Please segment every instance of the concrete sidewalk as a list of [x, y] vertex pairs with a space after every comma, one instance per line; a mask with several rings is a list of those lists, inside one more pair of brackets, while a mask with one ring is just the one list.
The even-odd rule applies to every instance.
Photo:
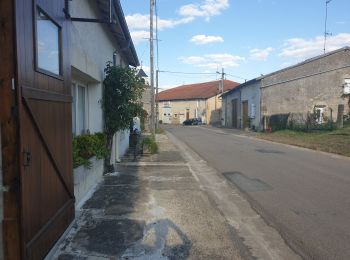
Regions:
[[127, 162], [118, 164], [118, 172], [109, 176], [105, 176], [103, 182], [99, 184], [95, 192], [83, 205], [76, 222], [66, 237], [62, 240], [51, 258], [63, 260], [74, 259], [254, 259], [298, 259], [274, 230], [264, 224], [261, 218], [252, 210], [247, 202], [224, 180], [202, 160], [194, 155], [190, 155], [191, 151], [184, 149], [179, 140], [175, 140], [171, 135], [157, 135], [157, 141], [159, 148], [159, 154], [143, 157], [137, 162]]
[[159, 146], [159, 154], [141, 158], [141, 166], [133, 163], [119, 164], [118, 173], [112, 176], [106, 176], [95, 192], [82, 207], [79, 218], [64, 240], [60, 244], [53, 258], [62, 260], [67, 259], [232, 259], [251, 258], [249, 252], [235, 232], [227, 223], [222, 215], [214, 208], [206, 195], [202, 192], [198, 183], [191, 173], [185, 161], [176, 147], [169, 140], [166, 135], [157, 135], [157, 142]]

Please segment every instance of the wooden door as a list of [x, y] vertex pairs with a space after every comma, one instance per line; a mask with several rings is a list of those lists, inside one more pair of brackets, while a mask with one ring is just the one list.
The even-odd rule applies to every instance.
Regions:
[[45, 0], [16, 0], [16, 15], [17, 81], [20, 139], [19, 151], [20, 157], [20, 176], [22, 259], [42, 259], [74, 219], [74, 194], [72, 168], [72, 155], [71, 84], [69, 46], [69, 23], [63, 12], [64, 0], [49, 1]]
[[186, 120], [190, 119], [189, 118], [189, 109], [186, 109]]
[[234, 128], [238, 128], [238, 123], [237, 125], [238, 119], [237, 103], [237, 99], [233, 99], [235, 100], [232, 100], [232, 127]]
[[245, 128], [249, 127], [249, 122], [248, 107], [248, 101], [244, 101], [242, 102], [243, 116], [243, 128]]

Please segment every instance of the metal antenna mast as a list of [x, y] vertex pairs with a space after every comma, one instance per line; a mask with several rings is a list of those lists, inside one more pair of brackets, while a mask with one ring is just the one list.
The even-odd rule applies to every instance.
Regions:
[[331, 34], [327, 32], [327, 27], [328, 11], [328, 4], [333, 0], [327, 0], [326, 3], [326, 7], [325, 22], [324, 38], [324, 54], [326, 51], [326, 46], [327, 36], [330, 35], [331, 35]]

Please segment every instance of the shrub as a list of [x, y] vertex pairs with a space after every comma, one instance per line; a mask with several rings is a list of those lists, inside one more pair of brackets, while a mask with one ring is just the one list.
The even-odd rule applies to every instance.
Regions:
[[272, 130], [273, 131], [283, 130], [287, 128], [287, 126], [289, 114], [274, 114], [276, 115], [271, 115], [268, 119], [268, 125]]
[[152, 153], [150, 154], [154, 154], [158, 152], [158, 147], [156, 142], [154, 138], [152, 137], [145, 137], [143, 140], [143, 145], [148, 147], [148, 150]]
[[94, 135], [89, 134], [73, 137], [73, 164], [74, 168], [83, 165], [88, 168], [91, 168], [91, 162], [88, 160], [95, 155], [97, 159], [103, 159], [107, 156], [108, 152], [106, 148], [107, 139], [105, 134], [101, 133], [92, 134]]

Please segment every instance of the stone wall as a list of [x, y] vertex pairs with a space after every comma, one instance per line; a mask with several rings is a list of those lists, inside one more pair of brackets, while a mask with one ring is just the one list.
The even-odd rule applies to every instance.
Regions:
[[276, 114], [284, 114], [289, 113], [302, 114], [313, 113], [315, 106], [325, 107], [325, 116], [335, 121], [337, 117], [338, 104], [343, 104], [345, 107], [345, 114], [349, 113], [349, 97], [344, 97], [343, 92], [344, 78], [350, 78], [350, 52], [349, 48], [345, 48], [322, 56], [314, 58], [292, 67], [270, 74], [263, 78], [262, 88], [261, 92], [262, 98], [262, 116], [270, 116]]

